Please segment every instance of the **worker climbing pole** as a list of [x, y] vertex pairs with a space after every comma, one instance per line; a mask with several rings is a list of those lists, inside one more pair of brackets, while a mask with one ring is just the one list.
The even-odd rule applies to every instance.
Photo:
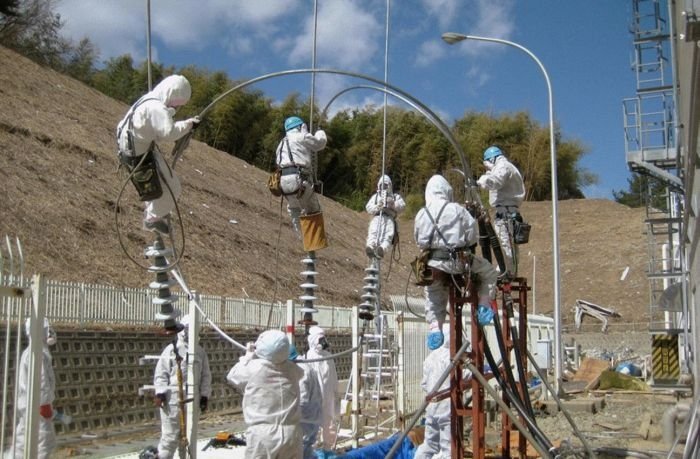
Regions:
[[[128, 111], [117, 127], [118, 155], [121, 167], [127, 169], [128, 175], [121, 188], [115, 208], [115, 220], [120, 242], [124, 248], [119, 222], [121, 198], [129, 181], [133, 184], [141, 201], [145, 203], [143, 229], [153, 232], [155, 239], [152, 245], [146, 248], [144, 255], [153, 259], [153, 266], [144, 267], [124, 249], [126, 254], [134, 263], [156, 274], [156, 280], [150, 286], [159, 292], [153, 303], [161, 308], [156, 317], [164, 322], [164, 330], [167, 335], [180, 331], [176, 320], [180, 312], [173, 306], [178, 298], [170, 293], [170, 288], [174, 283], [167, 273], [180, 261], [177, 256], [172, 263], [167, 263], [166, 258], [174, 255], [174, 245], [167, 247], [166, 242], [173, 242], [173, 225], [175, 217], [182, 227], [177, 201], [181, 191], [180, 181], [161, 153], [158, 142], [177, 140], [190, 134], [200, 121], [197, 117], [175, 122], [171, 119], [175, 109], [187, 103], [191, 95], [191, 88], [187, 79], [180, 75], [171, 75], [162, 80], [156, 87], [138, 100]], [[181, 245], [184, 252], [184, 234]], [[187, 145], [180, 143], [182, 150]]]

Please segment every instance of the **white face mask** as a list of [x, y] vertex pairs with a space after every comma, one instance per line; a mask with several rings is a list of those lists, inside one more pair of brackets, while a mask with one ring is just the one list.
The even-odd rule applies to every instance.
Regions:
[[490, 161], [486, 160], [482, 162], [484, 166], [487, 170], [491, 170], [494, 166], [494, 163]]

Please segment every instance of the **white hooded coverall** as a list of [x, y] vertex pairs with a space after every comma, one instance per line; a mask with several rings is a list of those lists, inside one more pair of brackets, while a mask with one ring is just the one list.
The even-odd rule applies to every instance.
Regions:
[[[178, 448], [180, 435], [177, 366], [174, 346], [177, 346], [177, 352], [182, 359], [181, 368], [183, 375], [183, 390], [186, 397], [188, 345], [186, 329], [178, 333], [176, 341], [167, 345], [162, 352], [155, 369], [154, 378], [155, 394], [163, 394], [167, 397], [160, 409], [161, 429], [161, 437], [158, 446], [159, 459], [168, 459], [173, 457]], [[201, 346], [197, 345], [194, 354], [194, 371], [195, 385], [199, 387], [199, 393], [194, 395], [194, 400], [190, 403], [199, 403], [201, 397], [210, 398], [212, 390], [211, 383], [211, 373], [207, 354]]]
[[[451, 430], [450, 426], [451, 412], [451, 401], [449, 397], [442, 400], [428, 404], [425, 414], [425, 433], [424, 442], [417, 448], [414, 459], [428, 459], [440, 457], [446, 459], [451, 458]], [[450, 366], [450, 343], [449, 324], [444, 324], [442, 328], [444, 339], [442, 346], [430, 353], [426, 358], [423, 365], [423, 376], [421, 382], [421, 387], [427, 393], [446, 390], [450, 387], [450, 377], [446, 378], [439, 388], [435, 387], [441, 375]], [[466, 378], [471, 372], [465, 371]]]
[[[44, 319], [44, 337], [42, 353], [42, 361], [40, 383], [40, 406], [50, 406], [51, 417], [40, 416], [38, 438], [38, 459], [49, 458], [56, 446], [56, 436], [53, 421], [53, 409], [52, 405], [55, 398], [55, 376], [52, 364], [52, 358], [47, 341], [49, 334], [49, 321]], [[18, 417], [18, 421], [14, 435], [14, 456], [11, 455], [12, 445], [4, 457], [20, 459], [24, 457], [26, 430], [27, 408], [28, 402], [27, 397], [29, 370], [30, 345], [21, 354], [20, 363], [18, 368], [19, 376], [16, 398]], [[29, 320], [25, 325], [27, 335], [29, 338]]]
[[[312, 170], [312, 154], [325, 148], [327, 140], [324, 130], [319, 130], [313, 135], [309, 133], [306, 124], [300, 126], [289, 130], [278, 146], [276, 153], [276, 162], [279, 168], [284, 170], [280, 184], [288, 205], [288, 211], [291, 217], [293, 226], [297, 234], [301, 235], [299, 217], [303, 215], [312, 215], [322, 211], [314, 189]], [[299, 173], [285, 174], [286, 168], [290, 168], [299, 167]]]
[[392, 246], [393, 239], [396, 232], [396, 225], [395, 220], [397, 215], [405, 209], [405, 203], [402, 197], [397, 193], [393, 193], [392, 186], [392, 181], [388, 175], [383, 175], [378, 181], [377, 186], [377, 190], [368, 201], [365, 208], [368, 213], [373, 216], [370, 222], [366, 244], [366, 247], [373, 251], [378, 247], [382, 248], [384, 253], [388, 253]]
[[[130, 116], [132, 121], [134, 145], [134, 156], [139, 156], [149, 151], [152, 142], [172, 142], [179, 139], [191, 131], [194, 122], [192, 118], [187, 120], [174, 122], [173, 118], [176, 108], [187, 103], [191, 95], [191, 88], [187, 79], [180, 75], [171, 75], [162, 80], [153, 90], [140, 98], [130, 109], [117, 126], [117, 140], [120, 151], [128, 152], [127, 124]], [[162, 196], [152, 201], [146, 201], [144, 220], [148, 222], [156, 221], [169, 215], [175, 207], [175, 200], [180, 196], [181, 190], [180, 182], [156, 146], [153, 153], [155, 157], [163, 191]]]
[[[444, 250], [453, 249], [466, 250], [478, 242], [478, 227], [476, 221], [464, 207], [452, 201], [452, 188], [442, 175], [434, 175], [427, 183], [425, 193], [426, 206], [419, 211], [414, 220], [414, 236], [419, 249], [437, 249]], [[475, 255], [469, 257], [467, 264], [459, 258], [449, 260], [429, 259], [428, 266], [448, 274], [463, 274], [468, 268], [479, 277], [479, 298], [488, 303], [495, 295], [495, 289], [498, 273], [491, 264], [482, 258]], [[441, 327], [446, 317], [449, 292], [449, 276], [439, 276], [431, 285], [424, 287], [426, 320], [429, 323], [436, 322]]]
[[243, 414], [247, 425], [245, 458], [294, 459], [302, 459], [302, 443], [300, 399], [300, 381], [304, 372], [296, 364], [288, 360], [289, 352], [289, 342], [286, 335], [278, 330], [268, 330], [261, 334], [255, 344], [255, 353], [246, 353], [227, 375], [227, 381], [243, 393]]
[[[322, 418], [321, 422], [322, 438], [322, 445], [324, 450], [329, 450], [333, 448], [337, 436], [335, 421], [340, 411], [340, 400], [336, 395], [336, 391], [338, 380], [335, 363], [333, 359], [328, 359], [323, 361], [311, 363], [315, 373], [318, 379], [322, 394]], [[317, 326], [312, 326], [309, 330], [309, 335], [307, 339], [309, 350], [306, 355], [306, 359], [315, 359], [325, 357], [331, 355], [329, 351], [322, 349], [320, 342], [321, 338], [325, 338], [325, 333], [323, 329]]]
[[[304, 372], [303, 376], [300, 382], [300, 396], [301, 424], [303, 439], [303, 459], [315, 459], [314, 447], [322, 420], [323, 411], [323, 395], [318, 376], [315, 371], [313, 364], [306, 364], [302, 363], [298, 365]], [[297, 360], [301, 360], [300, 356]]]
[[512, 231], [509, 227], [508, 213], [517, 212], [525, 196], [525, 190], [523, 178], [518, 170], [503, 154], [496, 157], [492, 168], [484, 173], [477, 181], [478, 185], [483, 188], [489, 190], [489, 202], [496, 212], [496, 217], [494, 221], [495, 230], [502, 248], [507, 270], [515, 275], [514, 256], [517, 260], [516, 247], [513, 243]]

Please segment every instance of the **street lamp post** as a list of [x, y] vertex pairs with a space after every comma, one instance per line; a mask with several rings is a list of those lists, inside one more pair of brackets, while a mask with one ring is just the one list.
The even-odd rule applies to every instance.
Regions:
[[547, 71], [539, 59], [528, 49], [516, 43], [507, 40], [448, 32], [441, 35], [442, 39], [450, 45], [465, 40], [474, 40], [504, 44], [521, 50], [534, 60], [542, 72], [546, 82], [548, 93], [550, 139], [551, 183], [552, 207], [553, 273], [554, 318], [555, 370], [555, 389], [559, 394], [562, 377], [562, 358], [561, 327], [560, 282], [558, 220], [558, 189], [555, 135], [553, 109], [553, 101], [551, 83]]

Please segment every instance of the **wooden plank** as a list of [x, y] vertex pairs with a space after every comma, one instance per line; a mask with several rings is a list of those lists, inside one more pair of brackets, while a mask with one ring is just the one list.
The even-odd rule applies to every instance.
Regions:
[[604, 360], [589, 358], [584, 358], [579, 368], [573, 378], [573, 381], [585, 381], [588, 383], [594, 382], [600, 375], [604, 371], [610, 368], [610, 365], [608, 361]]
[[593, 423], [595, 424], [609, 430], [616, 431], [622, 430], [624, 427], [619, 425], [601, 421], [597, 421]]

